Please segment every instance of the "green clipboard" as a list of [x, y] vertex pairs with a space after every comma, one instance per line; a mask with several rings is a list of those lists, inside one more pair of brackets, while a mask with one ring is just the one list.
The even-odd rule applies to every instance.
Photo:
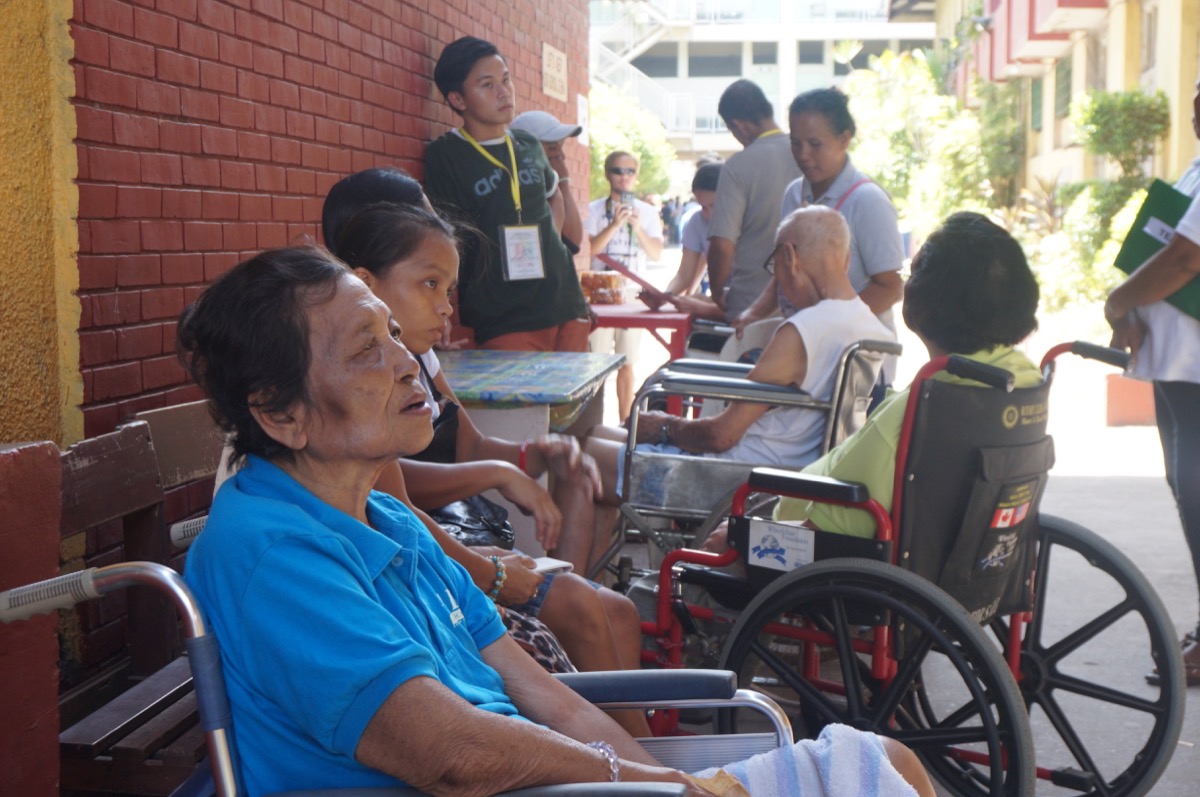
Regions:
[[[1176, 225], [1191, 204], [1193, 198], [1178, 191], [1164, 181], [1155, 179], [1149, 187], [1146, 198], [1113, 264], [1127, 274], [1131, 273], [1167, 244], [1172, 236]], [[1189, 315], [1200, 319], [1200, 277], [1193, 280], [1170, 296], [1167, 301]]]

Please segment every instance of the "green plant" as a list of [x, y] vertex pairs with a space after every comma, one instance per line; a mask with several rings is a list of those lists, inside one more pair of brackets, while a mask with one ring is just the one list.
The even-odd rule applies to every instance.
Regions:
[[595, 83], [589, 91], [589, 129], [591, 165], [589, 191], [592, 199], [607, 196], [611, 189], [604, 175], [603, 162], [609, 153], [618, 150], [630, 152], [639, 160], [637, 191], [641, 194], [665, 193], [669, 188], [670, 182], [668, 167], [676, 158], [675, 150], [667, 139], [666, 131], [658, 117], [640, 107], [638, 101], [605, 84]]
[[1057, 233], [1061, 228], [1063, 212], [1062, 192], [1059, 188], [1057, 175], [1054, 179], [1046, 179], [1039, 176], [1035, 178], [1036, 188], [1023, 188], [1019, 193], [1017, 202], [1013, 207], [1020, 222], [1036, 235], [1047, 235]]
[[849, 66], [853, 60], [864, 47], [863, 41], [855, 40], [840, 40], [833, 43], [830, 51], [835, 62], [847, 66]]
[[1110, 226], [1113, 218], [1129, 200], [1135, 189], [1130, 183], [1123, 181], [1093, 181], [1084, 183], [1077, 193], [1073, 187], [1066, 189], [1065, 194], [1074, 197], [1064, 205], [1063, 228], [1069, 239], [1079, 265], [1089, 269], [1095, 262], [1097, 252], [1110, 235]]
[[1137, 183], [1145, 181], [1142, 164], [1154, 154], [1157, 145], [1169, 128], [1169, 107], [1166, 95], [1160, 90], [1151, 96], [1139, 90], [1120, 92], [1092, 91], [1072, 103], [1071, 120], [1081, 144], [1090, 153], [1112, 158], [1118, 165], [1124, 179]]
[[1017, 236], [1022, 243], [1041, 286], [1043, 308], [1057, 310], [1073, 304], [1100, 301], [1122, 276], [1112, 265], [1112, 261], [1142, 201], [1126, 182], [1119, 181], [1071, 184], [1059, 187], [1054, 205], [1061, 208], [1061, 223], [1057, 229], [1049, 225], [1048, 197], [1030, 198], [1039, 211], [1023, 220], [1021, 232]]
[[994, 208], [1013, 205], [1017, 201], [1020, 174], [1024, 159], [1025, 139], [1020, 100], [1020, 84], [1016, 80], [1000, 84], [981, 81], [976, 85], [976, 94], [980, 100], [979, 112], [980, 146], [986, 178], [991, 187], [990, 205]]
[[899, 53], [888, 51], [870, 59], [869, 68], [852, 71], [844, 86], [857, 129], [851, 152], [855, 165], [885, 188], [902, 211], [907, 202], [912, 176], [930, 157], [930, 143], [937, 130], [954, 115], [954, 100], [940, 92], [922, 50]]

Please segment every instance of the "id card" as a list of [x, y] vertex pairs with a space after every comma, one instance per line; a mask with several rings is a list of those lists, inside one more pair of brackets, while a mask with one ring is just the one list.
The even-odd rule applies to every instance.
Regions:
[[545, 274], [540, 243], [540, 232], [538, 226], [502, 226], [500, 230], [503, 256], [504, 276], [507, 281], [513, 281], [545, 278]]

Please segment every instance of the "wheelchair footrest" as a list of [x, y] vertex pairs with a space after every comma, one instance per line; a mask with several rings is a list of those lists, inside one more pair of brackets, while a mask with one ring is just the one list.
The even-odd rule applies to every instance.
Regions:
[[1077, 791], [1090, 791], [1094, 789], [1096, 784], [1095, 774], [1074, 768], [1061, 768], [1063, 769], [1052, 770], [1050, 776], [1051, 784]]

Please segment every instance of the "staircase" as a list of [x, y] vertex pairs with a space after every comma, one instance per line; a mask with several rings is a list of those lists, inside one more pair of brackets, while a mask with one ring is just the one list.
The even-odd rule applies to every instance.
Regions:
[[696, 0], [606, 0], [597, 13], [598, 0], [593, 0], [589, 63], [591, 79], [611, 85], [636, 100], [637, 104], [659, 116], [670, 135], [690, 135], [694, 129], [694, 104], [691, 95], [671, 93], [629, 63], [661, 40], [672, 28], [693, 25]]

